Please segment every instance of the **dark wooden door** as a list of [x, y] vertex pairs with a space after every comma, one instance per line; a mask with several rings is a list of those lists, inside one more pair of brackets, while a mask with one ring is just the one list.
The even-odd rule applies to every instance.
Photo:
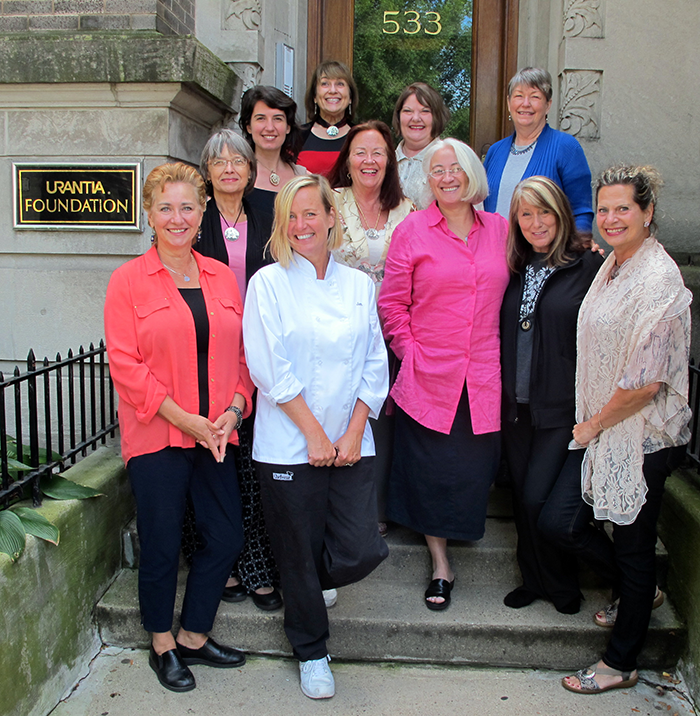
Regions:
[[[481, 155], [485, 154], [487, 147], [511, 131], [505, 99], [508, 80], [517, 71], [518, 0], [473, 0], [471, 105], [470, 122], [470, 145]], [[319, 62], [326, 59], [336, 59], [353, 66], [354, 0], [308, 0], [308, 27], [307, 78]]]

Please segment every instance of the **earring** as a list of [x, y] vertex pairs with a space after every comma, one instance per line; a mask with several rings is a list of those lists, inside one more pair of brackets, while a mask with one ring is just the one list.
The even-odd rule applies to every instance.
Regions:
[[197, 238], [196, 242], [199, 243], [201, 240], [202, 234], [201, 225], [198, 229]]
[[346, 175], [349, 180], [351, 180], [351, 174], [348, 172]]
[[316, 102], [314, 102], [314, 106], [315, 116], [318, 116], [319, 112], [318, 110], [318, 106]]
[[150, 240], [151, 244], [154, 244], [156, 239], [156, 233], [154, 229], [152, 229], [152, 235]]
[[512, 121], [512, 118], [510, 112], [508, 116], [508, 121]]
[[650, 221], [645, 221], [644, 223], [644, 227], [647, 228], [650, 226]]
[[352, 114], [352, 105], [353, 104], [349, 103], [348, 108], [348, 116], [351, 116]]

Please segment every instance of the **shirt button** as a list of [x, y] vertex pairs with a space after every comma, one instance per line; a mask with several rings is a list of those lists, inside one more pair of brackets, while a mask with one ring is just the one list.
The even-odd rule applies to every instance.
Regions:
[[214, 360], [214, 356], [213, 355], [209, 357], [211, 358], [209, 359]]
[[213, 317], [214, 313], [213, 311], [209, 313], [211, 314], [209, 315], [212, 315]]
[[350, 407], [350, 405], [346, 403], [346, 404], [343, 405], [343, 409], [346, 410], [348, 410]]
[[211, 378], [211, 382], [214, 382], [216, 380], [213, 378]]

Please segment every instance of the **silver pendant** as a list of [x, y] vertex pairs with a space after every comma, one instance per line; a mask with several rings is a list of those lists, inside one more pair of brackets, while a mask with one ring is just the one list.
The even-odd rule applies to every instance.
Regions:
[[183, 274], [184, 281], [186, 282], [190, 282], [191, 280], [192, 279], [188, 276]]
[[327, 127], [326, 131], [328, 136], [332, 137], [336, 137], [339, 133], [339, 130], [337, 126], [334, 125], [330, 125], [332, 126]]
[[235, 227], [227, 227], [224, 232], [224, 238], [229, 241], [235, 241], [239, 239], [240, 233]]
[[274, 172], [271, 172], [269, 178], [270, 183], [274, 186], [278, 186], [280, 182], [280, 178], [279, 175]]
[[378, 230], [374, 228], [370, 228], [365, 230], [365, 233], [368, 239], [372, 240], [376, 240], [380, 238], [380, 235]]

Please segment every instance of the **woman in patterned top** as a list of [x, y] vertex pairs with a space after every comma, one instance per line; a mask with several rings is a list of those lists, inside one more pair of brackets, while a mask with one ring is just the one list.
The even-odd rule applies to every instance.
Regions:
[[[678, 267], [655, 238], [655, 209], [660, 183], [658, 172], [651, 167], [617, 166], [602, 172], [596, 186], [597, 224], [602, 237], [614, 248], [593, 282], [580, 309], [577, 336], [576, 410], [572, 449], [538, 522], [541, 529], [573, 554], [582, 557], [614, 585], [613, 596], [620, 599], [594, 616], [597, 624], [612, 627], [610, 641], [600, 661], [562, 680], [564, 688], [577, 693], [595, 693], [634, 686], [638, 681], [637, 658], [645, 641], [654, 602], [659, 602], [655, 570], [656, 526], [667, 476], [682, 460], [689, 437], [688, 368], [691, 292], [685, 287]], [[613, 540], [591, 523], [593, 518], [612, 522]]]
[[566, 460], [575, 414], [576, 323], [580, 305], [603, 260], [599, 254], [586, 250], [591, 241], [584, 241], [576, 231], [574, 218], [567, 198], [554, 182], [542, 176], [525, 179], [515, 189], [511, 203], [507, 258], [511, 276], [501, 310], [501, 353], [503, 388], [502, 434], [504, 451], [512, 481], [513, 508], [518, 536], [517, 557], [523, 584], [505, 596], [504, 605], [513, 608], [525, 607], [538, 598], [551, 600], [559, 612], [578, 613], [581, 599], [577, 578], [576, 563], [537, 532], [538, 518]]

